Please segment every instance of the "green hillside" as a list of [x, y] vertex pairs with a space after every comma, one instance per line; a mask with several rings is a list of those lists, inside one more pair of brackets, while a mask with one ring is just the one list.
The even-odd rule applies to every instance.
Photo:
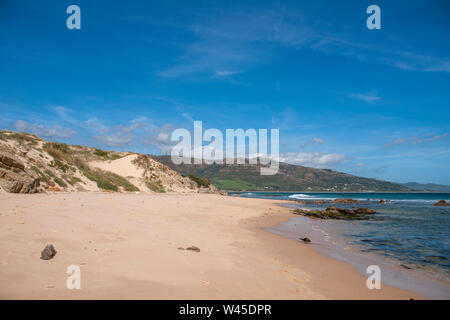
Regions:
[[152, 157], [184, 175], [192, 174], [211, 180], [216, 187], [223, 190], [246, 191], [244, 190], [263, 191], [351, 191], [357, 192], [380, 191], [411, 191], [408, 187], [395, 183], [360, 177], [327, 169], [317, 169], [301, 166], [280, 163], [280, 167], [277, 174], [272, 176], [264, 176], [260, 175], [261, 164], [254, 165], [246, 164], [220, 165], [216, 164], [210, 165], [205, 164], [193, 165], [186, 164], [176, 165], [172, 163], [170, 156], [152, 156]]

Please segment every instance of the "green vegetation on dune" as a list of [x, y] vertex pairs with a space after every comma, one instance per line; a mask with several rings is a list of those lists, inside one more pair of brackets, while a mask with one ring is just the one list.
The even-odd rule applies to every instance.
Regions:
[[147, 179], [145, 182], [146, 186], [151, 190], [155, 192], [162, 193], [166, 192], [165, 191], [163, 187], [160, 182], [161, 181], [151, 181]]
[[211, 184], [210, 180], [206, 178], [201, 178], [195, 175], [191, 174], [189, 174], [188, 177], [195, 182], [196, 182], [199, 187], [201, 187], [208, 188]]
[[136, 186], [131, 183], [126, 179], [114, 173], [108, 171], [104, 171], [99, 169], [91, 169], [86, 167], [82, 169], [83, 174], [89, 179], [96, 182], [98, 187], [105, 190], [115, 191], [117, 192], [119, 187], [123, 187], [124, 191], [134, 192], [140, 190]]
[[67, 185], [61, 178], [57, 177], [56, 176], [53, 180], [61, 187], [66, 188], [67, 186]]
[[[139, 189], [125, 178], [111, 172], [98, 169], [93, 169], [88, 166], [87, 161], [88, 157], [94, 156], [103, 160], [113, 160], [121, 157], [118, 153], [111, 151], [105, 151], [98, 149], [91, 151], [82, 147], [78, 147], [72, 148], [68, 145], [64, 143], [49, 142], [44, 144], [44, 150], [54, 158], [50, 165], [55, 168], [64, 172], [63, 176], [69, 184], [74, 185], [78, 182], [81, 182], [81, 179], [65, 174], [69, 171], [76, 172], [76, 167], [89, 179], [96, 182], [98, 187], [104, 190], [118, 191], [120, 186], [126, 191], [132, 192], [139, 191]], [[54, 178], [55, 182], [62, 187], [66, 187], [68, 185], [60, 178]], [[54, 176], [49, 170], [49, 175]]]
[[106, 151], [99, 149], [95, 149], [94, 153], [92, 154], [98, 157], [102, 160], [115, 160], [121, 158], [121, 155], [113, 151]]
[[3, 130], [5, 131], [0, 131], [0, 139], [3, 140], [14, 140], [23, 145], [27, 144], [32, 146], [37, 144], [37, 140], [40, 138], [35, 135], [24, 133], [15, 132], [7, 131]]
[[33, 170], [39, 177], [41, 181], [46, 182], [50, 181], [50, 177], [44, 173], [35, 166], [31, 166], [31, 170]]

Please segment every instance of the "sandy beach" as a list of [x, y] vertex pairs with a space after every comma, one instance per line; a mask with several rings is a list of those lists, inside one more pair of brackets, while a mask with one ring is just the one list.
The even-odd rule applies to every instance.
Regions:
[[[385, 285], [379, 290], [367, 290], [365, 277], [356, 272], [352, 266], [319, 254], [311, 246], [274, 234], [263, 229], [291, 219], [292, 215], [289, 209], [279, 206], [280, 200], [270, 200], [229, 197], [212, 194], [129, 194], [81, 192], [77, 193], [31, 194], [0, 194], [0, 299], [401, 299], [420, 298], [416, 294]], [[66, 289], [67, 269], [71, 265], [78, 265], [81, 270], [81, 290]], [[52, 260], [40, 260], [41, 250], [48, 244], [53, 244], [58, 253]], [[200, 252], [184, 250], [191, 245], [200, 248]]]

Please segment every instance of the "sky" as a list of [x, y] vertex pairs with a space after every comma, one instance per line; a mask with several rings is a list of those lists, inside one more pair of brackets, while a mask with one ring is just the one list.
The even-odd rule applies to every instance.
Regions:
[[[393, 181], [450, 184], [450, 4], [445, 1], [135, 1], [40, 0], [32, 1], [0, 0], [0, 128], [36, 134], [50, 140], [101, 148], [163, 155], [171, 150], [170, 133], [177, 128], [192, 129], [194, 120], [202, 121], [204, 129], [280, 129], [280, 157], [285, 162], [319, 168], [329, 168], [361, 176]], [[66, 26], [67, 6], [77, 4], [81, 10], [81, 30], [69, 30]], [[381, 8], [381, 30], [368, 30], [366, 8], [374, 3]]]

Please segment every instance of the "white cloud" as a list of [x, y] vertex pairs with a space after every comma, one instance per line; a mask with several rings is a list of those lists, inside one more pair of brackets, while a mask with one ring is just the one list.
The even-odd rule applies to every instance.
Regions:
[[14, 124], [15, 130], [22, 132], [26, 132], [30, 133], [35, 134], [42, 137], [54, 139], [64, 139], [69, 138], [75, 135], [76, 131], [56, 125], [50, 127], [40, 124], [30, 124], [25, 121], [21, 120], [17, 120]]
[[96, 120], [88, 120], [88, 124], [93, 128], [99, 128], [98, 133], [93, 137], [110, 147], [122, 147], [128, 145], [136, 139], [135, 131], [148, 125], [147, 118], [145, 117], [141, 117], [131, 121], [129, 125], [127, 126], [120, 125], [108, 128], [102, 125]]
[[323, 168], [330, 167], [345, 161], [345, 156], [341, 154], [333, 153], [329, 154], [325, 154], [321, 152], [297, 152], [299, 153], [291, 152], [280, 154], [280, 161], [292, 164], [301, 165], [310, 167]]
[[385, 147], [392, 147], [405, 144], [410, 144], [414, 145], [424, 143], [437, 141], [446, 139], [448, 135], [448, 133], [443, 133], [445, 134], [437, 135], [433, 135], [421, 138], [417, 137], [418, 136], [413, 136], [405, 138], [398, 138], [386, 144], [385, 143]]
[[349, 95], [350, 97], [350, 98], [363, 101], [367, 103], [371, 104], [375, 102], [380, 100], [382, 98], [374, 91], [369, 91], [371, 92], [363, 93], [353, 93]]
[[318, 144], [324, 144], [325, 142], [323, 139], [315, 137], [314, 139], [313, 137], [313, 141]]
[[172, 125], [168, 124], [160, 127], [154, 127], [149, 130], [146, 134], [141, 137], [141, 140], [144, 145], [151, 145], [156, 147], [163, 152], [167, 153], [171, 151], [172, 147], [179, 143], [170, 139], [172, 131], [176, 128]]
[[239, 74], [241, 72], [237, 71], [233, 71], [221, 70], [217, 70], [215, 74], [215, 76], [219, 77], [223, 77], [230, 76], [235, 74]]
[[325, 140], [322, 139], [317, 137], [312, 138], [312, 139], [305, 142], [301, 145], [300, 144], [300, 148], [305, 148], [311, 145], [317, 144], [321, 145], [325, 143]]
[[182, 77], [194, 74], [208, 78], [215, 77], [223, 78], [236, 72], [244, 72], [258, 65], [265, 63], [274, 58], [275, 44], [293, 48], [299, 50], [316, 50], [326, 54], [332, 54], [352, 58], [364, 63], [372, 63], [380, 65], [385, 65], [404, 70], [411, 70], [427, 72], [450, 72], [450, 63], [448, 59], [432, 55], [425, 55], [418, 52], [397, 51], [397, 43], [388, 41], [383, 46], [356, 41], [344, 33], [337, 33], [336, 28], [326, 27], [326, 23], [320, 20], [313, 22], [305, 19], [304, 14], [296, 8], [285, 6], [283, 8], [232, 10], [222, 10], [216, 14], [205, 15], [189, 28], [192, 33], [194, 41], [177, 45], [183, 52], [174, 62], [172, 66], [158, 73], [162, 77]]

